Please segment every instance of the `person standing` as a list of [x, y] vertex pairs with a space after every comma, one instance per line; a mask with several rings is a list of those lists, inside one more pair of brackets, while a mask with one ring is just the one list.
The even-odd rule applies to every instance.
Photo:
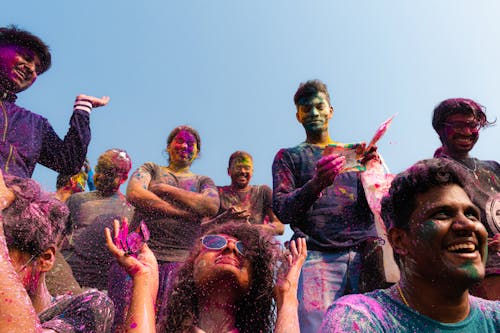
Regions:
[[442, 146], [436, 150], [434, 157], [450, 159], [455, 161], [470, 174], [472, 174], [470, 187], [472, 191], [471, 200], [481, 209], [481, 221], [485, 226], [488, 233], [489, 243], [489, 253], [486, 265], [486, 278], [479, 285], [472, 289], [473, 294], [487, 299], [500, 300], [500, 173], [500, 164], [496, 161], [484, 161], [470, 156], [470, 152], [479, 139], [479, 133], [481, 129], [493, 124], [488, 120], [483, 106], [473, 100], [464, 98], [453, 98], [442, 101], [434, 110], [432, 124], [440, 139]]
[[487, 233], [480, 219], [481, 212], [472, 202], [471, 175], [451, 159], [430, 159], [418, 162], [397, 176], [393, 181], [388, 195], [382, 200], [382, 215], [388, 230], [388, 236], [401, 272], [399, 283], [387, 289], [378, 290], [364, 294], [348, 295], [334, 302], [325, 316], [320, 332], [328, 333], [359, 332], [498, 332], [500, 325], [500, 303], [472, 296], [469, 290], [485, 277], [485, 265], [487, 254]]
[[37, 163], [41, 164], [59, 173], [72, 175], [78, 173], [84, 162], [91, 136], [89, 123], [89, 119], [92, 108], [106, 105], [109, 101], [109, 97], [98, 98], [81, 94], [76, 97], [73, 114], [70, 121], [70, 127], [64, 139], [60, 139], [46, 118], [16, 105], [17, 94], [31, 87], [39, 75], [43, 74], [51, 66], [51, 55], [47, 45], [39, 38], [29, 32], [13, 26], [0, 28], [0, 125], [2, 131], [0, 142], [0, 168], [4, 173], [30, 179]]
[[68, 237], [68, 244], [63, 248], [62, 253], [69, 264], [76, 279], [83, 288], [94, 288], [107, 291], [109, 270], [113, 260], [112, 256], [105, 250], [104, 239], [104, 228], [113, 226], [113, 220], [126, 218], [131, 222], [134, 212], [134, 208], [120, 191], [120, 186], [128, 179], [128, 175], [132, 165], [131, 158], [124, 149], [108, 149], [99, 157], [95, 168], [94, 181], [96, 187], [95, 191], [75, 193], [69, 199], [67, 204], [70, 211], [69, 220], [71, 231]]
[[282, 149], [277, 153], [273, 163], [273, 210], [282, 222], [290, 225], [294, 232], [293, 238], [306, 237], [308, 254], [301, 273], [298, 289], [300, 330], [304, 333], [317, 331], [327, 308], [335, 299], [348, 293], [358, 293], [361, 264], [361, 253], [360, 248], [365, 240], [376, 236], [373, 216], [367, 203], [358, 172], [342, 172], [346, 157], [332, 154], [323, 155], [324, 148], [334, 142], [330, 137], [328, 126], [334, 112], [326, 85], [317, 79], [301, 83], [294, 97], [296, 108], [296, 117], [305, 129], [306, 141], [293, 148]]
[[270, 187], [266, 185], [249, 185], [253, 174], [253, 161], [252, 157], [249, 153], [242, 151], [236, 151], [230, 157], [227, 171], [231, 179], [231, 186], [218, 186], [220, 201], [220, 206], [219, 213], [224, 215], [224, 219], [244, 221], [257, 226], [272, 235], [283, 235], [285, 226], [281, 223], [272, 210], [272, 191]]

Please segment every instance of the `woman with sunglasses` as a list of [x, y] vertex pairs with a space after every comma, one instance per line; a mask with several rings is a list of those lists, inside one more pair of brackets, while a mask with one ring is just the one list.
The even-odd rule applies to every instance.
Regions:
[[[159, 263], [160, 285], [158, 295], [160, 299], [164, 299], [164, 295], [169, 286], [172, 273], [179, 264], [185, 261], [194, 242], [202, 234], [200, 225], [203, 218], [210, 217], [216, 214], [219, 208], [219, 198], [215, 183], [208, 177], [195, 174], [190, 170], [191, 165], [198, 156], [201, 149], [201, 140], [197, 131], [190, 126], [178, 126], [172, 130], [167, 139], [168, 166], [164, 166], [149, 162], [144, 164], [136, 170], [129, 181], [126, 193], [127, 199], [136, 209], [131, 227], [135, 229], [143, 219], [151, 233], [149, 244]], [[123, 323], [131, 290], [131, 283], [126, 278], [126, 274], [117, 270], [115, 266], [110, 273], [110, 282], [108, 293], [115, 303], [115, 328], [119, 328]], [[157, 302], [160, 308], [164, 303]]]
[[[296, 302], [296, 288], [301, 267], [307, 253], [304, 238], [291, 243], [291, 249], [278, 275], [283, 278], [274, 281], [279, 251], [276, 243], [270, 236], [262, 234], [257, 227], [246, 224], [229, 223], [214, 227], [196, 242], [188, 258], [178, 271], [172, 288], [168, 297], [166, 311], [160, 315], [156, 327], [157, 332], [208, 332], [271, 332], [275, 327], [276, 317], [275, 304], [278, 305], [278, 319], [277, 330], [285, 331], [284, 324], [296, 322], [290, 318], [297, 315], [292, 312], [287, 312], [287, 302]], [[128, 332], [154, 332], [154, 307], [150, 297], [155, 297], [155, 287], [157, 283], [155, 261], [148, 248], [145, 244], [138, 257], [127, 255], [114, 244], [108, 229], [107, 234], [107, 243], [110, 250], [130, 275], [134, 283], [132, 301], [125, 327]], [[117, 224], [115, 230], [115, 240], [119, 232]], [[277, 295], [276, 303], [272, 298]]]

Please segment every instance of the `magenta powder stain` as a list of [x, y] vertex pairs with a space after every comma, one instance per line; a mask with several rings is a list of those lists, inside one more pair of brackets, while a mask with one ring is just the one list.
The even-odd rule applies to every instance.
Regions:
[[137, 323], [133, 322], [135, 323], [131, 323], [130, 328], [136, 328], [137, 327]]

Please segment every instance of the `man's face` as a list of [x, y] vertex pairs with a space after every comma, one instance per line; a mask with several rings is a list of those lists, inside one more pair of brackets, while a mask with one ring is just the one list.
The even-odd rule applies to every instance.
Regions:
[[0, 80], [7, 88], [15, 93], [20, 92], [28, 88], [33, 84], [37, 77], [37, 69], [40, 68], [40, 61], [37, 55], [32, 51], [23, 47], [12, 45], [0, 46]]
[[307, 132], [318, 133], [328, 130], [328, 122], [331, 118], [333, 114], [333, 108], [331, 107], [325, 94], [319, 91], [317, 94], [309, 98], [299, 100], [297, 108], [296, 118], [303, 126]]
[[457, 283], [468, 286], [484, 278], [487, 255], [487, 232], [479, 219], [480, 213], [478, 209], [471, 201], [463, 189], [455, 184], [450, 184], [433, 188], [416, 196], [416, 207], [410, 218], [410, 225], [408, 233], [408, 253], [406, 257], [405, 273], [427, 281], [442, 282], [446, 285]]
[[479, 123], [472, 114], [466, 114], [459, 113], [448, 116], [439, 134], [443, 143], [449, 153], [461, 155], [466, 154], [473, 148], [478, 139], [480, 126]]
[[228, 173], [231, 178], [231, 184], [239, 189], [243, 189], [247, 187], [253, 175], [253, 165], [252, 160], [248, 159], [231, 162], [231, 166], [228, 170]]

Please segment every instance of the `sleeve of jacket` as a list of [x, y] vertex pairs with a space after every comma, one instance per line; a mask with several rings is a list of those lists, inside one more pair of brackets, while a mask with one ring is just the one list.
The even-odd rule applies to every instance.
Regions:
[[47, 120], [42, 131], [42, 144], [38, 162], [39, 163], [59, 173], [70, 174], [74, 174], [78, 173], [85, 160], [86, 155], [91, 136], [89, 120], [89, 115], [86, 111], [75, 110], [70, 120], [70, 127], [66, 135], [62, 141]]
[[298, 223], [305, 214], [317, 199], [319, 195], [314, 193], [310, 181], [306, 182], [302, 187], [297, 187], [295, 173], [296, 172], [294, 162], [290, 153], [285, 149], [281, 149], [277, 154], [274, 160], [272, 168], [273, 180], [273, 211], [282, 223], [289, 224]]

